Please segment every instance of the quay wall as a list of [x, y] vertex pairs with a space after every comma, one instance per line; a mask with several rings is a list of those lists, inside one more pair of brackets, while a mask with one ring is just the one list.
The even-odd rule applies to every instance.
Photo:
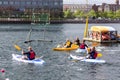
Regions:
[[[7, 23], [14, 24], [30, 24], [34, 22], [28, 19], [25, 20], [25, 19], [9, 18], [0, 18], [0, 24], [9, 24]], [[52, 24], [56, 24], [69, 23], [82, 23], [80, 24], [87, 22], [84, 20], [77, 20], [71, 19], [68, 19], [64, 20], [50, 20], [51, 25]], [[120, 20], [89, 20], [89, 23], [120, 23]], [[39, 21], [35, 21], [35, 23], [44, 23], [40, 21]]]

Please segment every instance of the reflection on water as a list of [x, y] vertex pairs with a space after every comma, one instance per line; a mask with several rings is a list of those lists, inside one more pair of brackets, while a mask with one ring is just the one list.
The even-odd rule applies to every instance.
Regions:
[[120, 44], [120, 43], [100, 43], [94, 42], [90, 42], [92, 46], [100, 46], [113, 47], [118, 47]]

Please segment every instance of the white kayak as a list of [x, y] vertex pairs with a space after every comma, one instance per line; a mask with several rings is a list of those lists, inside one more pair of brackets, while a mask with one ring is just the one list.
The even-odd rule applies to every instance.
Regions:
[[83, 53], [83, 54], [87, 53], [87, 50], [85, 49], [78, 49], [74, 52], [79, 53]]
[[12, 54], [13, 59], [17, 61], [28, 63], [43, 64], [45, 63], [45, 61], [39, 58], [32, 60], [26, 60], [22, 59], [22, 55], [14, 54]]
[[87, 59], [84, 57], [72, 55], [70, 55], [70, 58], [74, 60], [78, 60], [86, 62], [97, 63], [105, 63], [106, 61], [105, 60], [95, 59]]

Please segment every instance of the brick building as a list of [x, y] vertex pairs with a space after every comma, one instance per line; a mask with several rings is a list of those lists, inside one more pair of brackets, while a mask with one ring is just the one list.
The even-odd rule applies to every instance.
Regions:
[[94, 4], [92, 7], [92, 9], [94, 9], [96, 11], [103, 11], [101, 12], [110, 11], [116, 11], [120, 9], [120, 7], [119, 0], [116, 0], [115, 3], [116, 4], [112, 4], [102, 3], [102, 5], [98, 5]]
[[91, 10], [92, 9], [92, 5], [88, 4], [89, 5], [83, 4], [64, 4], [63, 7], [63, 11], [68, 10], [66, 9], [70, 9], [72, 11], [70, 12], [75, 12], [76, 10], [80, 10], [86, 12]]

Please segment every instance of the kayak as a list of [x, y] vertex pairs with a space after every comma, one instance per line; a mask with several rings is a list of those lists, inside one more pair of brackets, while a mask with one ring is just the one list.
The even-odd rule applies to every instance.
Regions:
[[73, 47], [67, 48], [61, 47], [63, 48], [53, 48], [54, 51], [67, 51], [76, 50], [78, 48], [71, 48]]
[[45, 61], [39, 58], [32, 60], [26, 60], [22, 59], [22, 55], [14, 54], [12, 54], [13, 59], [17, 61], [28, 63], [43, 64], [45, 63]]
[[87, 53], [87, 50], [85, 49], [78, 49], [74, 52], [79, 53], [84, 53], [82, 54]]
[[85, 62], [96, 63], [106, 63], [106, 61], [105, 60], [95, 59], [87, 59], [84, 57], [72, 55], [70, 55], [70, 59], [83, 61]]
[[68, 48], [62, 47], [58, 47], [52, 49], [55, 51], [67, 51], [74, 50], [78, 49], [79, 46], [74, 44], [70, 47]]

